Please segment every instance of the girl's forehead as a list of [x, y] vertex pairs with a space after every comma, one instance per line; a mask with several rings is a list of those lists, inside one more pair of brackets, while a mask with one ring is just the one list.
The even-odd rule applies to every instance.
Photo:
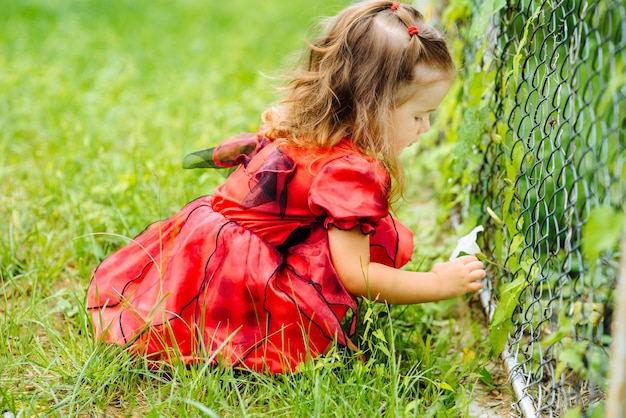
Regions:
[[451, 84], [454, 78], [454, 74], [449, 71], [442, 70], [434, 67], [419, 64], [415, 66], [413, 80], [403, 83], [398, 90], [397, 105], [404, 103], [413, 99], [417, 96], [421, 99], [424, 97], [424, 92], [433, 91], [438, 91], [443, 88], [447, 91]]
[[403, 103], [399, 103], [400, 106], [404, 106], [414, 111], [427, 112], [432, 112], [439, 106], [447, 94], [453, 80], [449, 77], [445, 78], [438, 78], [426, 83], [412, 83], [411, 92], [407, 94], [406, 99]]
[[413, 79], [415, 85], [422, 86], [434, 83], [440, 81], [450, 81], [454, 78], [454, 74], [452, 72], [431, 66], [426, 65], [422, 64], [418, 64], [414, 67], [413, 74], [414, 78]]

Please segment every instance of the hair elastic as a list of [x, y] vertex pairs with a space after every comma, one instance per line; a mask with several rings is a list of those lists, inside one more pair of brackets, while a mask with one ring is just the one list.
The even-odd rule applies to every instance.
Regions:
[[393, 1], [391, 7], [389, 8], [393, 11], [397, 10], [400, 6], [400, 3], [397, 1]]
[[419, 31], [417, 27], [413, 26], [409, 26], [407, 29], [410, 36], [412, 37], [419, 34]]

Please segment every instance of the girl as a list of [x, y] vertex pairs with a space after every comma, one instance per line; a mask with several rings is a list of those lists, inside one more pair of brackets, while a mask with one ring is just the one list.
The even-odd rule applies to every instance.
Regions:
[[[317, 41], [309, 46], [307, 59], [288, 81], [285, 100], [263, 113], [264, 125], [254, 134], [242, 134], [185, 158], [185, 167], [238, 167], [212, 196], [200, 197], [166, 220], [152, 224], [132, 242], [103, 261], [94, 272], [88, 293], [88, 308], [92, 313], [97, 337], [121, 345], [153, 359], [211, 362], [273, 373], [292, 371], [302, 362], [325, 352], [333, 342], [354, 348], [348, 337], [354, 332], [357, 309], [356, 296], [399, 305], [447, 299], [480, 289], [485, 273], [483, 264], [471, 255], [434, 266], [429, 273], [399, 270], [413, 255], [412, 232], [389, 215], [389, 202], [402, 188], [402, 173], [397, 156], [429, 129], [429, 117], [447, 93], [454, 76], [454, 66], [445, 42], [413, 7], [395, 2], [376, 0], [351, 5], [333, 18]], [[341, 327], [348, 310], [354, 314], [347, 330]]]

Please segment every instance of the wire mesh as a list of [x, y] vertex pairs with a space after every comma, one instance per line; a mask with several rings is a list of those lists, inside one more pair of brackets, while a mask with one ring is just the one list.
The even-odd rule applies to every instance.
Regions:
[[[560, 417], [573, 408], [579, 408], [583, 417], [600, 408], [606, 393], [614, 293], [620, 254], [617, 246], [590, 257], [583, 249], [585, 227], [597, 208], [608, 208], [607, 214], [623, 212], [625, 199], [626, 117], [623, 106], [626, 101], [626, 5], [623, 0], [586, 1], [582, 0], [511, 0], [493, 17], [492, 28], [496, 33], [489, 53], [495, 66], [495, 88], [489, 104], [494, 115], [494, 131], [502, 134], [500, 140], [489, 142], [478, 184], [471, 193], [484, 199], [484, 210], [495, 214], [487, 222], [484, 251], [502, 267], [491, 269], [489, 288], [496, 304], [510, 295], [499, 294], [500, 287], [519, 278], [524, 278], [511, 318], [512, 325], [507, 347], [515, 361], [510, 371], [521, 379], [525, 398], [530, 398], [538, 416]], [[517, 409], [522, 412], [519, 398]]]

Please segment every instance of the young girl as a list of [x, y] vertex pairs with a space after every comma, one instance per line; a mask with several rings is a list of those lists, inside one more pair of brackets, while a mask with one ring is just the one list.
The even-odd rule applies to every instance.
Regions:
[[[393, 304], [408, 304], [442, 300], [481, 289], [485, 273], [483, 264], [472, 255], [435, 265], [429, 273], [399, 270], [413, 255], [413, 237], [411, 231], [389, 215], [389, 202], [403, 186], [398, 155], [429, 129], [429, 116], [446, 96], [455, 72], [446, 43], [415, 9], [402, 3], [376, 0], [351, 5], [332, 19], [319, 39], [309, 47], [307, 59], [287, 83], [286, 98], [263, 114], [264, 125], [254, 134], [241, 134], [213, 148], [186, 156], [185, 167], [238, 167], [212, 195], [198, 198], [169, 219], [152, 224], [132, 242], [103, 261], [94, 272], [87, 297], [98, 338], [127, 347], [152, 359], [201, 361], [276, 373], [295, 370], [299, 363], [324, 353], [333, 342], [354, 348], [349, 338], [354, 331], [357, 309], [356, 296]], [[349, 310], [355, 315], [347, 331], [341, 325]]]

